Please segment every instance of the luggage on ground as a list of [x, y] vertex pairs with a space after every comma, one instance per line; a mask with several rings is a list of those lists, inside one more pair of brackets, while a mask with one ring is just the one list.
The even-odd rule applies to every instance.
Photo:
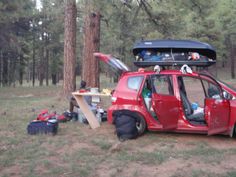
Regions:
[[137, 120], [137, 119], [133, 114], [132, 112], [123, 110], [125, 111], [121, 111], [113, 113], [115, 128], [116, 126], [116, 131], [118, 138], [122, 141], [128, 139], [133, 139], [137, 137], [138, 135], [138, 131], [136, 126]]
[[49, 113], [49, 111], [47, 110], [42, 110], [40, 114], [37, 116], [37, 120], [44, 121], [46, 121], [56, 116], [56, 113]]
[[27, 130], [28, 134], [32, 135], [41, 134], [50, 134], [54, 135], [57, 134], [58, 128], [58, 121], [55, 119], [51, 119], [47, 121], [44, 121], [37, 120], [30, 122], [27, 128]]

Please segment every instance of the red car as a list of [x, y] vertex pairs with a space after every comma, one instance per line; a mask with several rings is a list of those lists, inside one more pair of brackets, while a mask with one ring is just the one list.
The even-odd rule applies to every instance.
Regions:
[[[142, 41], [135, 45], [133, 51], [136, 59], [135, 64], [140, 67], [152, 66], [158, 64], [155, 69], [150, 71], [140, 68], [138, 71], [132, 72], [120, 61], [110, 55], [106, 55], [101, 53], [95, 53], [95, 56], [112, 66], [117, 72], [121, 74], [119, 81], [112, 95], [112, 104], [108, 110], [108, 122], [113, 124], [113, 112], [127, 110], [137, 113], [138, 119], [137, 127], [140, 135], [147, 129], [153, 131], [166, 131], [190, 133], [198, 133], [211, 135], [216, 134], [221, 134], [228, 135], [232, 137], [236, 134], [236, 90], [232, 87], [220, 81], [208, 74], [194, 72], [186, 65], [180, 69], [170, 70], [160, 68], [166, 66], [173, 66], [177, 67], [186, 64], [192, 66], [208, 66], [215, 63], [216, 57], [215, 50], [208, 44], [195, 41], [171, 40], [165, 40], [159, 41]], [[190, 58], [194, 56], [197, 58]]]

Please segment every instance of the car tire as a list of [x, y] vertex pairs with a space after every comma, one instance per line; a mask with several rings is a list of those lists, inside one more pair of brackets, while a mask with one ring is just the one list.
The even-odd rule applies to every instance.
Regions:
[[136, 126], [138, 130], [138, 134], [139, 136], [143, 135], [146, 130], [147, 126], [145, 119], [143, 117], [139, 116], [137, 119], [137, 121]]
[[232, 137], [235, 138], [236, 138], [236, 123], [234, 126]]

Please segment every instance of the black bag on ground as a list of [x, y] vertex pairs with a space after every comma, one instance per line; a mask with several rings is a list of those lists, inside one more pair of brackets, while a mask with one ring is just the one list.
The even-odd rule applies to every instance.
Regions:
[[133, 139], [137, 137], [138, 135], [138, 131], [136, 126], [137, 118], [129, 111], [118, 111], [120, 112], [116, 112], [113, 114], [115, 127], [116, 127], [116, 131], [117, 135], [120, 140]]
[[47, 121], [34, 121], [30, 122], [27, 128], [27, 130], [28, 134], [32, 135], [41, 134], [50, 134], [54, 135], [57, 134], [58, 128], [58, 122], [55, 120], [51, 120]]
[[72, 120], [72, 119], [76, 121], [78, 120], [78, 113], [76, 112], [71, 112], [65, 111], [64, 113], [63, 111], [63, 116], [66, 118], [59, 121], [60, 122], [66, 122]]

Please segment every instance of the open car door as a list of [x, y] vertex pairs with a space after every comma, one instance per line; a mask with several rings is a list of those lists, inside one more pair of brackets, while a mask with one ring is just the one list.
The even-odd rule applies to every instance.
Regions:
[[162, 125], [163, 129], [167, 130], [176, 129], [177, 127], [178, 120], [179, 116], [179, 100], [174, 96], [172, 83], [171, 76], [165, 75], [154, 75], [152, 78], [153, 91], [152, 98], [152, 106], [156, 114], [159, 121]]
[[94, 56], [105, 63], [109, 65], [114, 72], [119, 75], [120, 75], [124, 72], [130, 71], [130, 70], [123, 62], [116, 58], [111, 55], [109, 55], [101, 53], [94, 53]]
[[205, 118], [207, 122], [208, 126], [208, 135], [211, 135], [225, 132], [228, 130], [230, 109], [230, 105], [229, 100], [224, 99], [223, 94], [221, 87], [214, 78], [211, 77], [206, 75], [201, 75], [201, 76], [204, 86], [206, 94], [205, 105]]

